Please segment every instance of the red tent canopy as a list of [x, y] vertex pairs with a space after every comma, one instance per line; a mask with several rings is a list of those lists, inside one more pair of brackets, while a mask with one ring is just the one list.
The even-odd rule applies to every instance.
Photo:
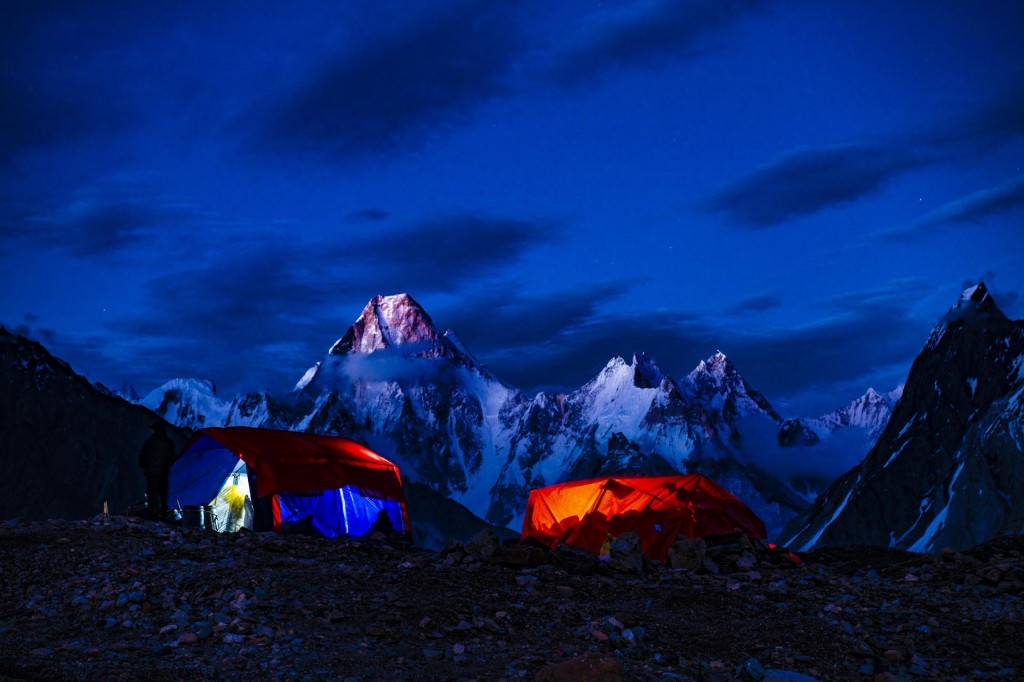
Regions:
[[306, 433], [246, 427], [208, 427], [198, 431], [185, 451], [198, 444], [205, 435], [238, 455], [255, 475], [258, 483], [258, 494], [262, 497], [279, 493], [308, 494], [349, 485], [359, 487], [373, 496], [406, 503], [398, 466], [356, 442], [343, 438]]
[[678, 535], [693, 537], [741, 532], [754, 539], [766, 538], [766, 529], [762, 520], [728, 491], [713, 481], [699, 474], [656, 477], [611, 477], [564, 483], [530, 491], [522, 533], [523, 538], [532, 537], [553, 548], [562, 542], [578, 546], [598, 555], [605, 540], [632, 530], [638, 534], [645, 556], [663, 561]]

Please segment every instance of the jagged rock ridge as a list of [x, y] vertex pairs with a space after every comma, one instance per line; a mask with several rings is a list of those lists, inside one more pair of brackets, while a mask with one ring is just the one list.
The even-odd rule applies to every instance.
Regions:
[[854, 543], [880, 545], [917, 551], [936, 551], [948, 546], [963, 548], [1003, 533], [1019, 533], [1024, 527], [1024, 321], [1011, 321], [1002, 315], [983, 283], [966, 290], [933, 331], [912, 366], [902, 396], [882, 434], [863, 462], [841, 477], [809, 510], [789, 524], [782, 538], [800, 549]]

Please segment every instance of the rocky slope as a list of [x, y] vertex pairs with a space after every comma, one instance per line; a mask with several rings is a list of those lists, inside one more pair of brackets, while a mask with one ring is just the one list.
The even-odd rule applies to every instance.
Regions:
[[[570, 479], [612, 473], [697, 471], [712, 475], [761, 515], [773, 533], [807, 504], [811, 496], [830, 482], [819, 477], [797, 479], [770, 470], [775, 452], [794, 444], [781, 442], [779, 434], [784, 421], [765, 397], [752, 388], [723, 353], [715, 353], [679, 382], [664, 374], [650, 357], [638, 353], [630, 362], [614, 357], [592, 381], [568, 394], [542, 393], [531, 397], [501, 381], [478, 362], [450, 329], [440, 334], [426, 312], [407, 294], [372, 299], [352, 326], [298, 382], [293, 396], [281, 401], [265, 394], [250, 394], [222, 402], [214, 398], [206, 383], [178, 379], [148, 394], [142, 402], [174, 422], [192, 425], [262, 425], [348, 436], [364, 442], [395, 461], [411, 477], [455, 499], [492, 523], [518, 528], [529, 489]], [[863, 432], [884, 420], [884, 409], [839, 414], [803, 430], [829, 435], [847, 428]], [[802, 459], [831, 458], [827, 448], [800, 452]], [[871, 445], [861, 439], [860, 457]]]
[[1002, 314], [983, 284], [967, 289], [934, 330], [911, 368], [902, 396], [881, 436], [862, 463], [841, 477], [812, 507], [788, 526], [782, 540], [803, 548], [859, 543], [933, 552], [948, 546], [964, 548], [998, 534], [1024, 532], [1024, 321], [1011, 321]]
[[[0, 457], [0, 517], [45, 518], [49, 517], [82, 518], [98, 513], [106, 500], [111, 510], [122, 510], [144, 498], [144, 480], [137, 463], [139, 450], [157, 416], [153, 412], [99, 389], [75, 372], [66, 363], [52, 356], [39, 344], [0, 328]], [[168, 424], [168, 433], [181, 448], [187, 440], [185, 432]]]
[[[465, 547], [442, 553], [407, 551], [373, 543], [251, 533], [219, 535], [115, 517], [76, 523], [0, 523], [0, 677], [14, 679], [108, 680], [251, 679], [462, 680], [690, 680], [1019, 679], [1024, 672], [1022, 601], [1024, 594], [1024, 537], [1005, 538], [964, 553], [924, 556], [886, 549], [827, 550], [806, 555], [803, 566], [762, 563], [721, 576], [660, 568], [627, 575], [576, 575], [547, 564], [522, 569], [488, 563]], [[600, 677], [584, 677], [585, 670], [600, 671]]]

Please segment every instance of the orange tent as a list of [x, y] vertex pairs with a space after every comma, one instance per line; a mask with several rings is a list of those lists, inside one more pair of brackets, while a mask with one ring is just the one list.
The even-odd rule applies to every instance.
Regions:
[[713, 481], [699, 474], [656, 477], [611, 477], [564, 483], [530, 491], [521, 538], [531, 537], [553, 548], [563, 541], [598, 555], [606, 539], [630, 531], [638, 533], [644, 553], [650, 558], [665, 561], [668, 549], [679, 535], [694, 537], [741, 532], [754, 539], [766, 538], [764, 522], [732, 494]]

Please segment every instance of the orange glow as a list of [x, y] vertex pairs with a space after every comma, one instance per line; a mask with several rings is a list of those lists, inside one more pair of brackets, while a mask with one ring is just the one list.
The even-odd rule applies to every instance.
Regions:
[[765, 538], [766, 532], [763, 522], [731, 493], [704, 476], [693, 474], [661, 477], [615, 477], [569, 482], [531, 491], [525, 516], [522, 537], [532, 537], [553, 548], [563, 542], [575, 545], [597, 554], [608, 536], [616, 537], [628, 531], [637, 532], [645, 554], [650, 558], [664, 561], [668, 550], [678, 535], [693, 537], [741, 532], [752, 538]]

